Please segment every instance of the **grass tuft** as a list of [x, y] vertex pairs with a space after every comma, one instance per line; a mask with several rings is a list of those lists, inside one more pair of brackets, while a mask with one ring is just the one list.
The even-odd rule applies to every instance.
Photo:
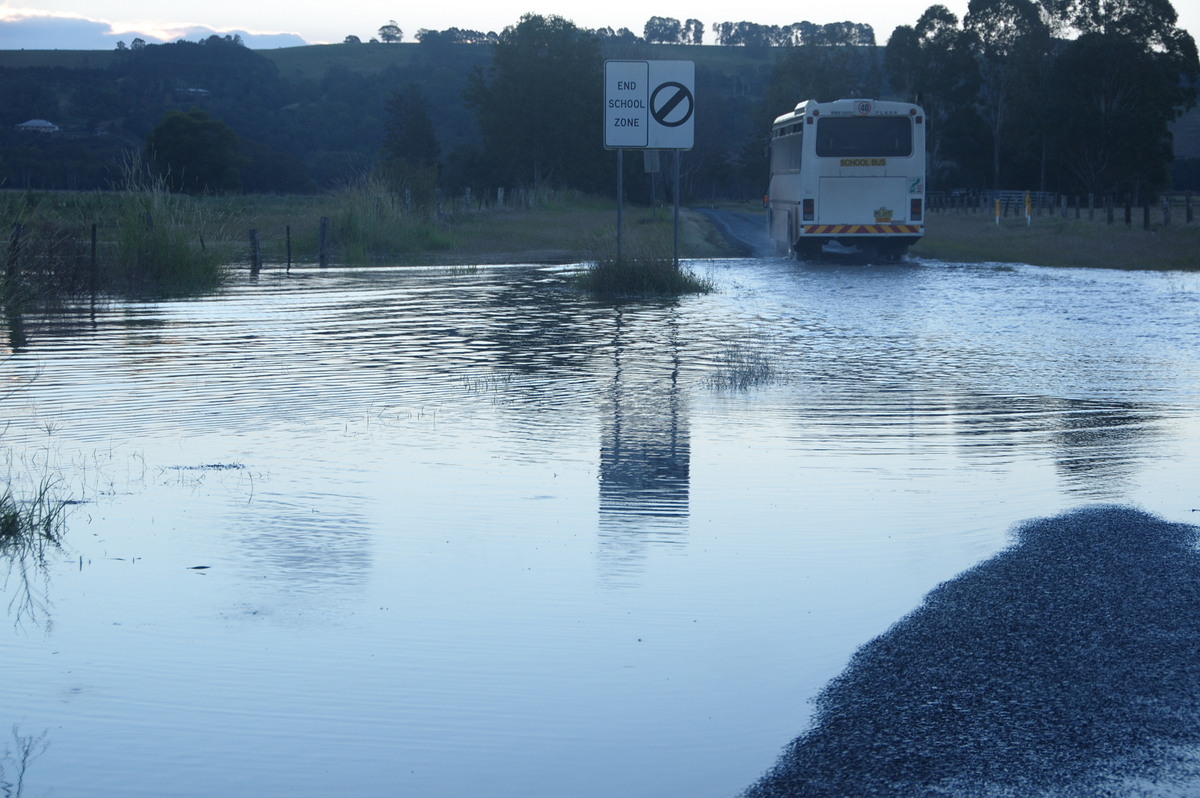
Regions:
[[740, 345], [732, 345], [723, 352], [718, 363], [718, 368], [709, 378], [709, 385], [717, 390], [742, 391], [774, 382], [779, 375], [767, 355], [761, 351], [752, 351]]
[[603, 258], [596, 261], [578, 277], [581, 287], [599, 296], [612, 298], [636, 296], [670, 296], [699, 293], [709, 293], [714, 290], [712, 281], [698, 277], [673, 258], [657, 256], [635, 256]]
[[8, 555], [17, 551], [34, 552], [41, 556], [48, 547], [60, 547], [68, 502], [57, 497], [57, 482], [48, 479], [43, 481], [30, 497], [20, 498], [13, 493], [11, 486], [7, 486], [0, 496], [0, 555]]
[[18, 497], [8, 485], [0, 496], [0, 558], [6, 565], [7, 574], [0, 577], [0, 584], [7, 588], [13, 583], [9, 610], [19, 625], [24, 619], [36, 621], [47, 612], [47, 601], [43, 598], [45, 590], [39, 590], [36, 584], [39, 575], [45, 578], [47, 552], [60, 549], [69, 503], [58, 496], [58, 483], [51, 479], [44, 479], [30, 497]]

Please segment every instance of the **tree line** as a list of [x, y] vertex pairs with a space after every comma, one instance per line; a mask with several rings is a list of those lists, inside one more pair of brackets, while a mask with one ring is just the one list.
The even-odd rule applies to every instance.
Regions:
[[[382, 67], [356, 69], [335, 58], [320, 73], [282, 72], [276, 62], [228, 37], [122, 49], [107, 65], [86, 69], [0, 67], [0, 187], [97, 188], [113, 186], [125, 153], [138, 150], [180, 191], [298, 192], [328, 189], [374, 171], [411, 196], [551, 185], [610, 195], [615, 187], [615, 155], [602, 148], [603, 60], [663, 56], [642, 48], [665, 41], [687, 46], [686, 57], [696, 61], [696, 147], [682, 158], [684, 199], [760, 196], [766, 180], [765, 144], [771, 120], [805, 98], [867, 97], [916, 101], [927, 110], [931, 190], [1028, 188], [1069, 193], [1156, 192], [1172, 185], [1170, 123], [1195, 103], [1199, 66], [1193, 37], [1179, 28], [1169, 0], [972, 0], [963, 19], [935, 4], [878, 47], [868, 25], [716, 26], [722, 43], [741, 48], [735, 62], [693, 44], [704, 32], [699, 21], [652, 17], [643, 37], [583, 29], [561, 17], [528, 14], [498, 34], [456, 29], [422, 32], [405, 48], [335, 45], [349, 52], [405, 53]], [[626, 189], [649, 202], [655, 183], [638, 159], [626, 158]], [[59, 137], [13, 131], [29, 118], [63, 118], [73, 120]], [[1176, 187], [1182, 187], [1189, 173], [1175, 166]]]
[[[835, 44], [853, 44], [872, 46], [876, 43], [873, 28], [867, 24], [846, 21], [822, 24], [805, 21], [779, 26], [740, 21], [736, 22], [725, 21], [712, 24], [716, 44], [720, 46], [777, 47]], [[671, 17], [651, 16], [645, 24], [641, 38], [628, 28], [602, 27], [589, 31], [605, 42], [702, 45], [706, 26], [698, 19], [690, 18], [683, 21]], [[418, 42], [436, 41], [459, 44], [495, 44], [500, 41], [500, 35], [493, 31], [485, 32], [453, 27], [443, 31], [420, 28], [415, 37]], [[369, 42], [398, 43], [404, 40], [404, 32], [393, 19], [378, 29], [378, 37]], [[346, 36], [343, 43], [362, 44], [361, 38], [354, 34]]]

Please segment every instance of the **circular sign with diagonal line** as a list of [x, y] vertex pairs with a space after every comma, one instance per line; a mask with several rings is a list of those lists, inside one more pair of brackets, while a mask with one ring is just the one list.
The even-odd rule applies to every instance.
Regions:
[[691, 90], [682, 83], [675, 81], [668, 81], [657, 86], [651, 94], [649, 108], [651, 115], [658, 124], [670, 128], [678, 127], [688, 122], [694, 111], [694, 100]]

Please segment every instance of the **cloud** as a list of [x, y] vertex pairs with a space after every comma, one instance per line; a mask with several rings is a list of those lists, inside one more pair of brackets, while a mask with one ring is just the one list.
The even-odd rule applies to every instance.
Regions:
[[180, 39], [197, 40], [213, 35], [238, 35], [247, 47], [257, 49], [303, 46], [308, 43], [297, 34], [276, 32], [253, 33], [240, 30], [217, 30], [205, 25], [168, 24], [156, 27], [156, 31], [139, 30], [137, 26], [117, 27], [111, 22], [72, 16], [59, 16], [40, 13], [10, 13], [0, 20], [0, 39], [4, 49], [59, 50], [102, 50], [115, 49], [119, 40], [128, 44], [138, 37], [148, 44], [157, 44]]

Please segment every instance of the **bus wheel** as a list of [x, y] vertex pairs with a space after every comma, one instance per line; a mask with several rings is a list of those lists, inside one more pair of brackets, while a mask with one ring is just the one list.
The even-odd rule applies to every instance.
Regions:
[[792, 254], [795, 259], [808, 261], [818, 259], [822, 251], [822, 245], [821, 241], [802, 240], [797, 242], [793, 245]]

